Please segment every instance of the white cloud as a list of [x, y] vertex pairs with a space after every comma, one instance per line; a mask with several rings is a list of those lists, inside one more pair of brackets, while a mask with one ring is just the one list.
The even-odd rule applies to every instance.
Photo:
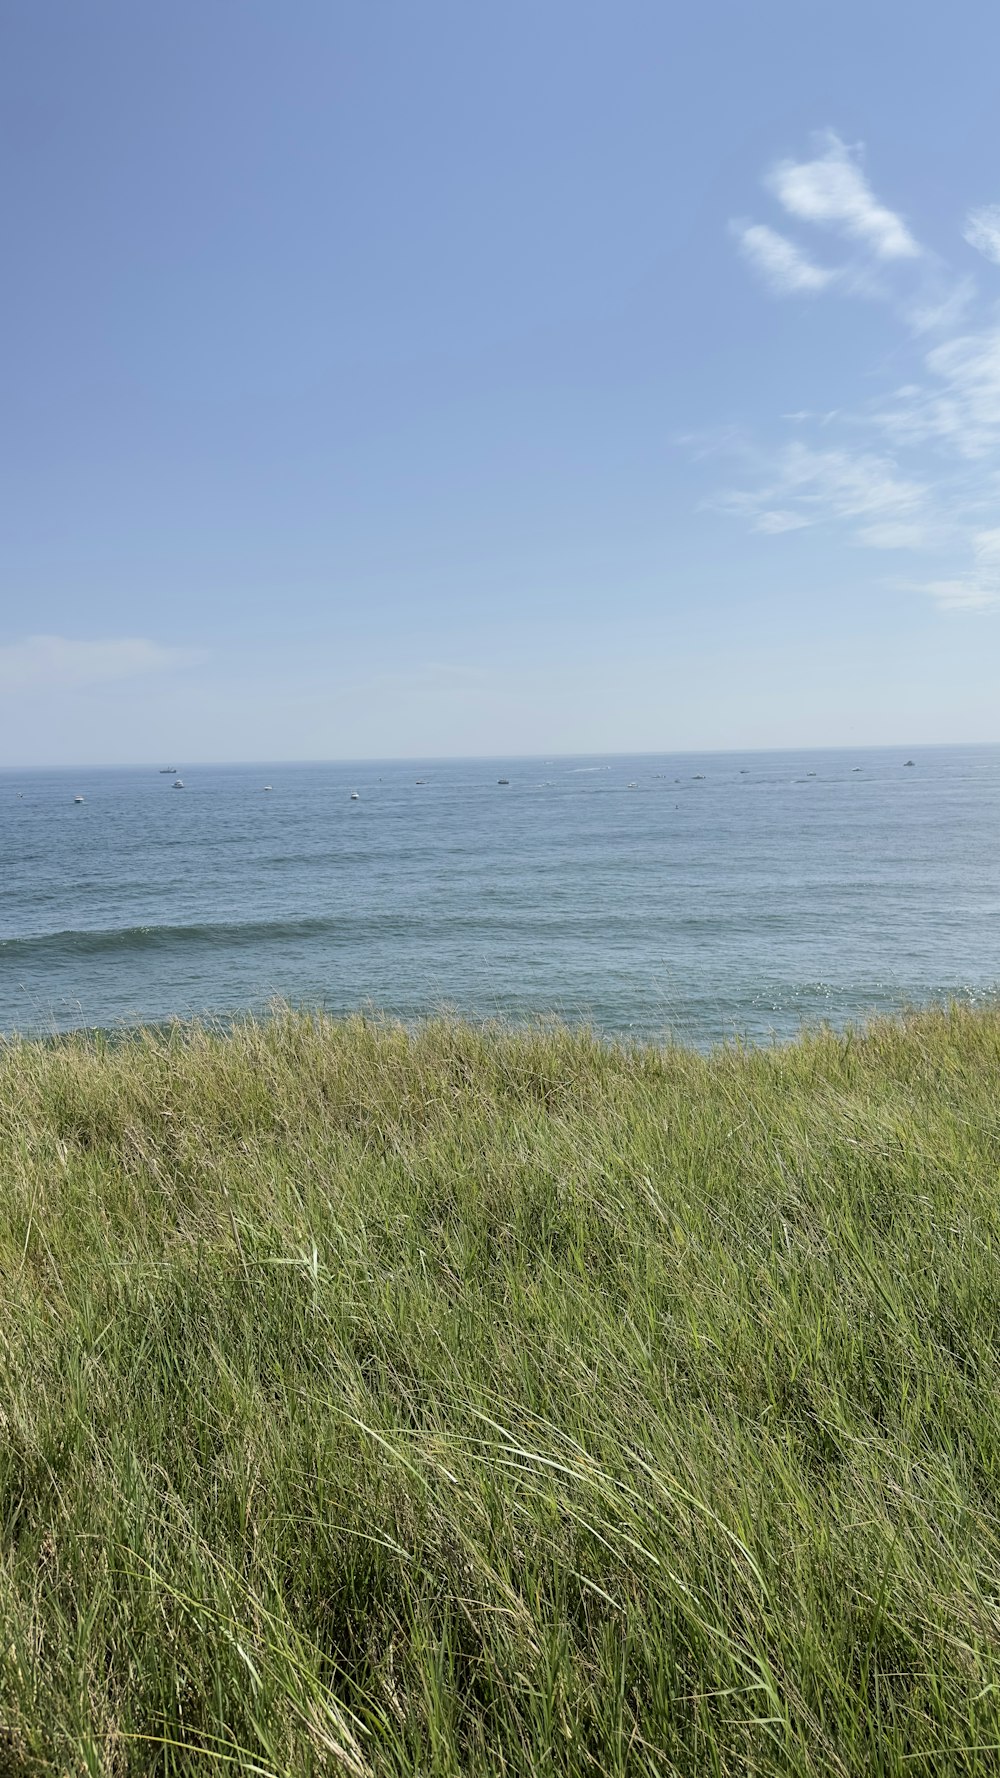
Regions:
[[744, 255], [777, 294], [816, 293], [826, 288], [838, 275], [836, 271], [819, 266], [789, 240], [766, 225], [734, 222], [731, 227]]
[[[756, 489], [725, 492], [712, 503], [718, 508], [745, 519], [754, 530], [772, 534], [832, 522], [858, 523], [870, 530], [877, 527], [878, 547], [911, 547], [899, 526], [910, 526], [919, 516], [927, 493], [923, 484], [900, 477], [894, 459], [867, 451], [853, 455], [845, 450], [818, 451], [796, 441], [779, 451], [770, 467], [768, 479]], [[892, 542], [893, 526], [898, 529], [899, 541]], [[855, 534], [864, 541], [864, 529]]]
[[[796, 441], [756, 451], [745, 436], [731, 440], [727, 454], [743, 466], [743, 487], [727, 490], [705, 504], [741, 519], [753, 532], [773, 537], [814, 526], [838, 527], [847, 542], [873, 551], [910, 551], [925, 556], [924, 579], [906, 584], [951, 610], [1000, 608], [1000, 423], [1000, 310], [974, 324], [968, 317], [979, 295], [974, 277], [958, 275], [940, 255], [919, 245], [905, 221], [876, 197], [861, 166], [860, 153], [829, 132], [817, 140], [810, 157], [777, 163], [764, 182], [789, 217], [836, 232], [851, 241], [836, 267], [817, 265], [797, 241], [763, 225], [730, 224], [744, 255], [780, 294], [826, 291], [885, 303], [910, 334], [924, 339], [898, 387], [861, 409], [792, 407], [780, 417], [797, 431]], [[964, 237], [986, 257], [1000, 265], [1000, 204], [969, 211]], [[832, 421], [836, 441], [858, 437], [859, 428], [881, 435], [882, 447], [825, 449]]]
[[972, 277], [958, 279], [938, 255], [919, 246], [902, 218], [877, 199], [859, 164], [860, 149], [850, 149], [833, 131], [819, 135], [813, 158], [778, 162], [764, 177], [765, 187], [791, 217], [847, 236], [853, 246], [838, 265], [818, 264], [800, 243], [766, 224], [735, 221], [729, 226], [745, 257], [777, 295], [811, 295], [832, 289], [844, 296], [887, 304], [896, 310], [913, 334], [955, 329], [976, 293]]
[[1000, 324], [983, 331], [946, 340], [928, 352], [923, 363], [932, 380], [924, 384], [908, 384], [896, 391], [892, 404], [876, 413], [875, 421], [895, 442], [913, 446], [933, 441], [967, 459], [984, 457], [1000, 446]]
[[977, 208], [969, 212], [963, 232], [965, 240], [988, 259], [1000, 265], [1000, 204]]
[[927, 594], [944, 610], [980, 610], [989, 608], [997, 603], [996, 593], [981, 590], [969, 579], [939, 580], [914, 584], [912, 589]]
[[810, 161], [797, 162], [788, 160], [777, 163], [765, 181], [787, 211], [798, 218], [821, 226], [829, 226], [865, 243], [881, 259], [917, 258], [921, 250], [902, 219], [877, 200], [857, 162], [857, 155], [831, 131], [822, 138], [826, 151]]
[[960, 325], [977, 293], [975, 281], [970, 276], [953, 282], [939, 272], [925, 277], [916, 295], [901, 305], [901, 312], [914, 335], [946, 331]]
[[855, 540], [867, 547], [886, 550], [899, 549], [919, 550], [928, 547], [933, 541], [933, 533], [927, 524], [918, 522], [912, 523], [887, 521], [864, 526], [857, 531]]
[[916, 589], [930, 596], [944, 609], [982, 610], [1000, 605], [1000, 527], [978, 532], [973, 539], [973, 562], [968, 572], [955, 578], [934, 580], [920, 583]]
[[51, 635], [33, 635], [0, 647], [0, 688], [13, 691], [54, 687], [77, 687], [132, 678], [172, 668], [194, 665], [205, 659], [204, 652], [167, 646], [139, 638], [104, 639], [90, 641]]
[[971, 561], [966, 571], [951, 576], [904, 584], [908, 590], [925, 594], [944, 610], [985, 610], [1000, 605], [1000, 528], [991, 528], [975, 532], [969, 540]]
[[800, 424], [808, 422], [814, 422], [825, 427], [838, 417], [840, 413], [840, 409], [831, 409], [824, 411], [816, 411], [803, 409], [781, 414], [780, 418], [786, 422]]
[[764, 534], [779, 534], [787, 531], [807, 527], [810, 521], [802, 515], [788, 510], [765, 510], [757, 515], [753, 522], [753, 529]]

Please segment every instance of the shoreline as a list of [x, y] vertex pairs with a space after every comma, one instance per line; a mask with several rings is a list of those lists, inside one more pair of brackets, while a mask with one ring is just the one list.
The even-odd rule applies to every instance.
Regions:
[[408, 1016], [378, 1005], [360, 1005], [339, 1011], [305, 1001], [292, 1003], [281, 998], [228, 1011], [171, 1014], [158, 1018], [131, 1018], [104, 1024], [79, 1024], [0, 1029], [0, 1055], [21, 1045], [57, 1046], [77, 1041], [106, 1045], [113, 1051], [148, 1038], [184, 1041], [186, 1036], [230, 1037], [280, 1021], [297, 1020], [323, 1031], [358, 1025], [372, 1031], [405, 1033], [410, 1039], [437, 1027], [463, 1029], [499, 1040], [521, 1041], [542, 1038], [555, 1031], [581, 1038], [613, 1051], [689, 1052], [706, 1060], [720, 1051], [772, 1052], [817, 1038], [861, 1038], [874, 1027], [904, 1025], [933, 1014], [1000, 1014], [1000, 981], [994, 986], [958, 993], [948, 991], [843, 1018], [804, 1018], [791, 1032], [772, 1028], [765, 1037], [737, 1029], [700, 1042], [666, 1025], [659, 1035], [602, 1028], [598, 1021], [583, 1014], [574, 1018], [558, 1010], [480, 1016], [445, 1004]]

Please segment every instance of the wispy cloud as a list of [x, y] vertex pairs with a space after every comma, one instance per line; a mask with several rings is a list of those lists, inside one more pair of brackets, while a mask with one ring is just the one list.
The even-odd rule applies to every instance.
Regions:
[[779, 417], [788, 423], [801, 424], [809, 422], [814, 422], [823, 427], [830, 425], [840, 414], [840, 409], [831, 409], [823, 411], [802, 409], [784, 413]]
[[765, 223], [738, 219], [729, 225], [743, 255], [773, 293], [784, 296], [835, 293], [850, 298], [878, 301], [895, 309], [913, 334], [942, 333], [958, 326], [977, 293], [971, 276], [956, 276], [939, 255], [919, 243], [902, 217], [877, 197], [860, 165], [861, 146], [850, 147], [832, 130], [815, 137], [815, 152], [808, 159], [779, 161], [763, 175], [764, 188], [790, 218], [841, 238], [839, 263], [817, 264], [807, 246]]
[[1000, 264], [1000, 205], [990, 205], [971, 210], [968, 214], [963, 234], [966, 241], [993, 263]]
[[817, 265], [791, 241], [766, 225], [734, 221], [731, 228], [743, 254], [777, 294], [817, 293], [825, 289], [838, 275], [837, 271]]
[[788, 531], [806, 528], [812, 522], [804, 514], [788, 509], [767, 508], [753, 516], [753, 528], [761, 533], [776, 535]]
[[831, 130], [819, 137], [823, 152], [806, 161], [781, 160], [766, 177], [766, 184], [790, 215], [816, 225], [830, 227], [865, 244], [881, 259], [916, 258], [922, 250], [902, 219], [876, 197], [859, 165], [860, 148], [850, 148]]
[[[831, 522], [847, 522], [859, 528], [858, 537], [878, 547], [911, 547], [926, 492], [923, 484], [901, 477], [893, 458], [870, 452], [851, 453], [844, 450], [816, 450], [798, 441], [781, 449], [767, 466], [768, 473], [754, 488], [726, 491], [714, 497], [710, 505], [746, 520], [753, 530], [769, 535]], [[871, 534], [877, 529], [880, 535], [876, 541]]]
[[1000, 605], [1000, 528], [990, 528], [976, 533], [972, 540], [972, 563], [968, 571], [953, 578], [932, 580], [915, 583], [913, 590], [925, 593], [944, 609], [982, 610]]
[[[759, 223], [730, 224], [742, 253], [777, 295], [831, 292], [885, 301], [911, 338], [899, 350], [909, 355], [908, 376], [890, 392], [853, 407], [793, 409], [779, 417], [798, 431], [795, 443], [776, 442], [770, 450], [730, 435], [718, 453], [741, 465], [743, 486], [724, 489], [703, 504], [740, 518], [753, 532], [772, 537], [821, 525], [836, 527], [853, 546], [878, 551], [908, 551], [925, 558], [924, 578], [904, 583], [949, 610], [987, 610], [1000, 603], [1000, 429], [1000, 321], [997, 310], [974, 319], [979, 290], [973, 277], [958, 274], [941, 255], [919, 243], [907, 222], [876, 195], [861, 165], [861, 152], [830, 131], [817, 138], [809, 157], [778, 161], [764, 176], [764, 186], [789, 219], [836, 234], [844, 243], [839, 264], [819, 266], [800, 242]], [[1000, 204], [968, 211], [964, 236], [985, 258], [1000, 265]], [[832, 449], [831, 426], [846, 445]]]
[[167, 646], [142, 638], [122, 638], [87, 640], [50, 635], [32, 635], [0, 647], [0, 688], [13, 691], [50, 687], [78, 687], [133, 678], [170, 669], [200, 664], [206, 657], [203, 651]]
[[915, 292], [902, 298], [899, 305], [900, 312], [910, 331], [916, 336], [946, 333], [962, 323], [977, 294], [977, 285], [972, 277], [953, 278], [933, 261], [925, 262], [923, 275]]
[[924, 517], [909, 522], [891, 519], [883, 520], [861, 526], [854, 534], [854, 541], [866, 547], [881, 550], [922, 550], [934, 545], [937, 539], [937, 532], [931, 515], [928, 511]]
[[928, 380], [904, 385], [874, 414], [875, 421], [894, 442], [911, 446], [933, 442], [966, 459], [984, 458], [1000, 447], [1000, 324], [945, 340], [930, 350], [923, 361]]

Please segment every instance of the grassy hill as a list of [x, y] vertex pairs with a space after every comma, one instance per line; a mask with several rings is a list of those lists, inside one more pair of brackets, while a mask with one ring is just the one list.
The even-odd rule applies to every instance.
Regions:
[[195, 1027], [0, 1048], [0, 1774], [469, 1774], [992, 1774], [1000, 1770], [999, 1013], [949, 1009], [766, 1051], [619, 1050], [559, 1027], [524, 1036], [436, 1021], [417, 1031], [286, 1014], [217, 1034]]

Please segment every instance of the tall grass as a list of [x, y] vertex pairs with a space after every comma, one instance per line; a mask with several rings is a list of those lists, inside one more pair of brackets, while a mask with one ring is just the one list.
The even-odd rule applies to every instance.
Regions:
[[1000, 1256], [998, 1252], [1000, 1013], [947, 1009], [764, 1051], [616, 1049], [558, 1027], [523, 1036], [437, 1021], [416, 1031], [282, 1013], [221, 1035], [194, 1027], [0, 1048], [0, 1774], [535, 1774], [993, 1774], [1000, 1769]]

